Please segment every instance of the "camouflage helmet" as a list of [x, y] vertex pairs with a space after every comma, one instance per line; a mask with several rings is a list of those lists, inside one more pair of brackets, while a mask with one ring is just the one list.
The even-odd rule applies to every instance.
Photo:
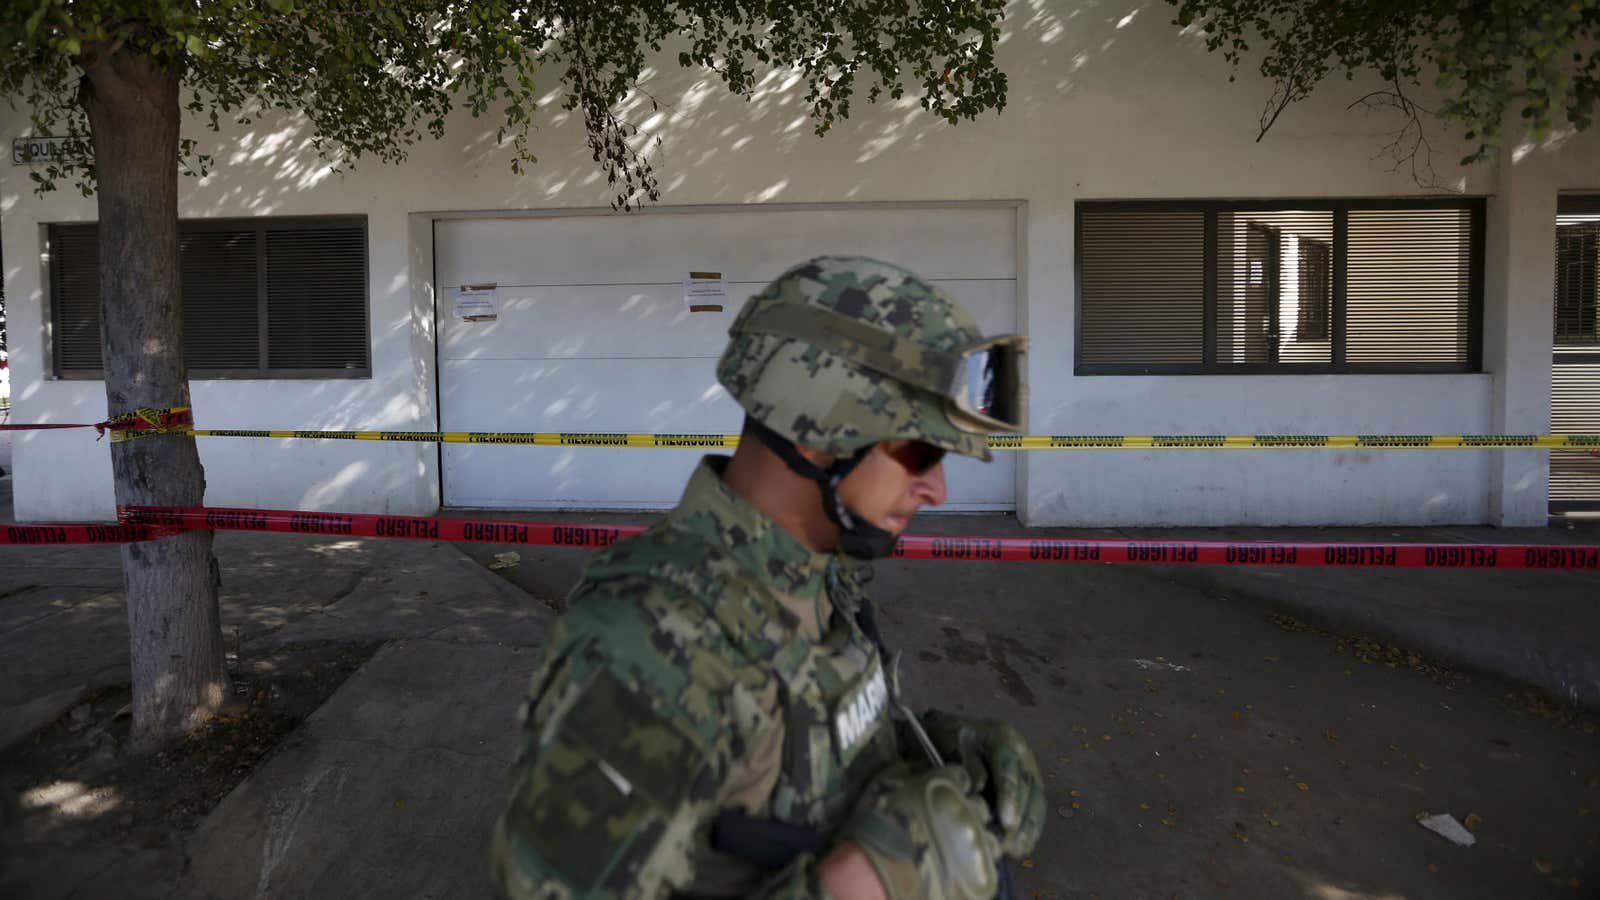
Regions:
[[[989, 461], [986, 436], [990, 431], [1021, 431], [1024, 397], [1020, 377], [1021, 337], [984, 338], [973, 316], [937, 288], [907, 269], [869, 258], [829, 256], [812, 259], [785, 272], [747, 302], [730, 328], [731, 339], [718, 365], [717, 378], [754, 420], [793, 443], [844, 458], [884, 440], [917, 439], [968, 457]], [[997, 419], [988, 407], [961, 402], [964, 360], [991, 360], [986, 377], [993, 379], [995, 358], [1001, 357], [1005, 415]]]

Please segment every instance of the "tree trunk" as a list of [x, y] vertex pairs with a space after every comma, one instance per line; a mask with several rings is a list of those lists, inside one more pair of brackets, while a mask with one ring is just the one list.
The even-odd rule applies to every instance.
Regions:
[[[144, 54], [123, 49], [101, 56], [85, 69], [81, 95], [89, 118], [97, 172], [101, 332], [108, 410], [113, 416], [139, 408], [188, 406], [191, 398], [182, 353], [181, 293], [176, 209], [179, 135], [179, 74]], [[212, 532], [197, 530], [157, 541], [123, 544], [122, 557], [129, 617], [133, 697], [132, 741], [135, 752], [152, 752], [212, 717], [228, 695], [218, 599], [220, 575], [212, 551]], [[163, 435], [110, 444], [117, 505], [199, 506], [204, 503], [204, 475], [193, 436]]]

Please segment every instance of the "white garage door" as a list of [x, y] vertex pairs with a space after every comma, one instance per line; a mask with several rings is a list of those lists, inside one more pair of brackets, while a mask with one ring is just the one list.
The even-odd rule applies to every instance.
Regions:
[[[1016, 331], [1016, 209], [1009, 205], [708, 211], [657, 211], [632, 214], [438, 220], [434, 230], [439, 305], [441, 418], [445, 431], [509, 431], [737, 433], [743, 413], [715, 382], [715, 363], [726, 342], [726, 330], [745, 299], [791, 265], [822, 254], [865, 254], [901, 264], [929, 278], [973, 312], [986, 334]], [[444, 500], [447, 506], [534, 509], [631, 509], [671, 507], [702, 450], [478, 445], [442, 446]], [[1015, 456], [1001, 453], [990, 466], [957, 459], [947, 467], [950, 511], [1014, 509]], [[691, 272], [721, 272], [728, 282], [729, 299], [721, 312], [689, 312], [683, 300], [683, 279]], [[451, 315], [460, 285], [497, 284], [500, 304], [495, 321], [467, 322]]]

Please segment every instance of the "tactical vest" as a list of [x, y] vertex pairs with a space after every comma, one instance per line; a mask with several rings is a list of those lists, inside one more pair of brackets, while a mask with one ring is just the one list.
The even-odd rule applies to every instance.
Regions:
[[[860, 590], [831, 565], [826, 586], [834, 610], [820, 641], [813, 642], [794, 629], [777, 648], [762, 636], [761, 624], [791, 615], [771, 588], [747, 571], [726, 565], [711, 577], [705, 555], [717, 552], [694, 536], [661, 534], [657, 540], [688, 539], [703, 564], [692, 567], [665, 565], [638, 557], [590, 565], [585, 577], [596, 583], [615, 578], [641, 577], [677, 584], [687, 597], [695, 598], [721, 626], [740, 666], [766, 672], [776, 680], [784, 735], [779, 774], [771, 794], [755, 816], [725, 815], [719, 820], [708, 845], [699, 845], [694, 882], [687, 896], [741, 896], [800, 852], [825, 850], [871, 778], [900, 758], [892, 715], [891, 677], [871, 610]], [[754, 598], [755, 604], [724, 602], [738, 596]], [[666, 555], [670, 559], [685, 548], [673, 547]], [[719, 841], [719, 830], [735, 840]]]
[[[890, 676], [869, 607], [853, 618], [843, 608], [851, 593], [835, 569], [830, 569], [828, 591], [835, 608], [822, 639], [815, 644], [796, 632], [776, 653], [747, 653], [752, 663], [774, 674], [780, 683], [779, 700], [786, 729], [781, 768], [766, 811], [774, 821], [815, 829], [824, 839], [842, 824], [868, 780], [899, 758], [892, 713]], [[753, 592], [772, 617], [784, 614], [781, 602], [763, 584], [741, 578], [725, 588]], [[748, 633], [743, 624], [725, 620], [729, 607], [701, 593], [713, 616], [724, 622], [732, 636]]]
[[778, 668], [786, 729], [783, 765], [770, 801], [770, 816], [783, 823], [813, 827], [826, 836], [842, 824], [869, 779], [899, 758], [891, 713], [889, 662], [858, 621], [836, 610], [821, 642], [797, 648], [798, 665]]

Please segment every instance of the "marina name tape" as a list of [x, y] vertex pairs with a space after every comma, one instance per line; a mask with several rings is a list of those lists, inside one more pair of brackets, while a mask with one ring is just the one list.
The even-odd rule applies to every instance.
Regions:
[[[904, 535], [897, 541], [893, 558], [957, 561], [1064, 563], [1197, 564], [1291, 566], [1600, 570], [1600, 545], [1178, 541], [1118, 539]], [[158, 539], [194, 529], [276, 532], [317, 536], [382, 538], [599, 548], [644, 530], [642, 526], [536, 522], [473, 518], [402, 516], [237, 508], [128, 506], [119, 510], [122, 525], [9, 525], [0, 527], [0, 544], [43, 545], [128, 542]]]

